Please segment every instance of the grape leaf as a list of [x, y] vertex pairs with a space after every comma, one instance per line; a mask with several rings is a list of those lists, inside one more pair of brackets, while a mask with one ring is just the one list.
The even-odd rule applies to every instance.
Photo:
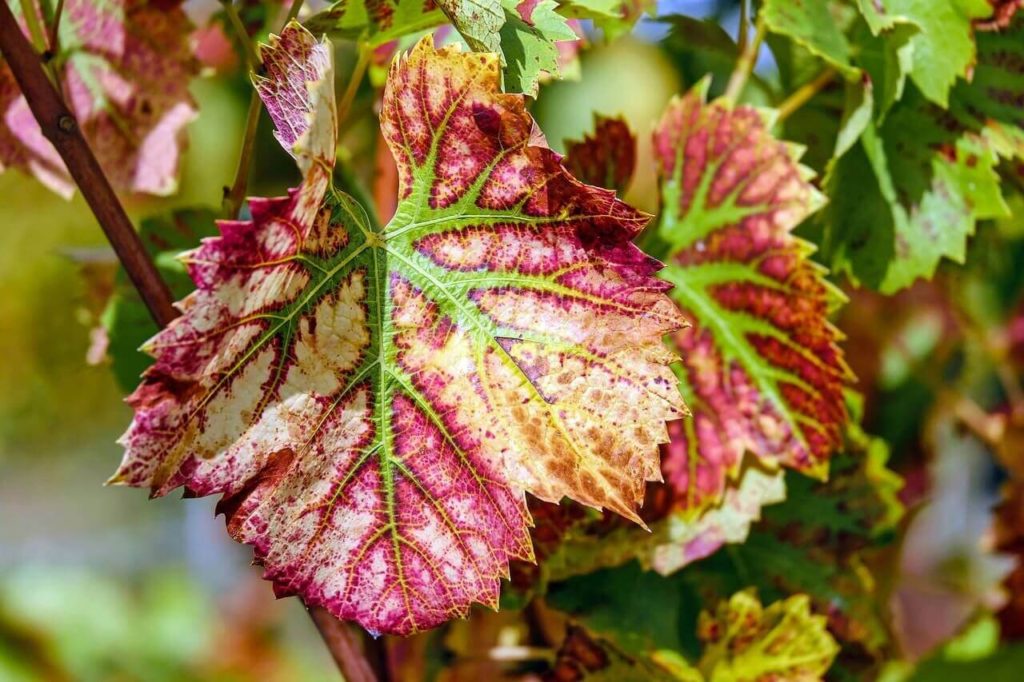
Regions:
[[1024, 160], [1024, 79], [1024, 13], [1019, 13], [1002, 31], [978, 35], [978, 62], [969, 81], [959, 81], [950, 98], [950, 111], [961, 128], [981, 135], [997, 154], [1003, 157], [1014, 157]]
[[[495, 605], [509, 558], [532, 558], [524, 491], [551, 502], [566, 497], [636, 519], [645, 481], [659, 477], [657, 445], [667, 439], [664, 423], [684, 410], [661, 336], [683, 324], [655, 273], [660, 266], [630, 242], [648, 219], [604, 190], [583, 185], [566, 173], [555, 153], [539, 143], [522, 97], [500, 94], [498, 56], [433, 48], [429, 36], [392, 65], [383, 98], [381, 128], [398, 166], [400, 202], [394, 218], [380, 231], [372, 230], [357, 203], [329, 187], [332, 156], [310, 162], [302, 185], [287, 198], [251, 200], [252, 221], [221, 223], [221, 237], [207, 241], [186, 259], [198, 290], [181, 303], [183, 315], [147, 344], [156, 360], [129, 401], [136, 411], [115, 483], [149, 487], [159, 496], [180, 485], [198, 496], [220, 492], [231, 535], [251, 545], [280, 593], [294, 593], [374, 632], [408, 634], [465, 614], [473, 601]], [[259, 88], [282, 138], [300, 161], [317, 149], [331, 155], [335, 130], [317, 120], [325, 105], [292, 100], [330, 92], [329, 47], [292, 23], [275, 47], [305, 60], [282, 58], [276, 86]]]
[[500, 30], [505, 22], [505, 13], [501, 0], [436, 0], [447, 17], [474, 51], [497, 53], [501, 51]]
[[[108, 351], [114, 376], [120, 387], [129, 392], [134, 388], [140, 375], [152, 362], [150, 357], [138, 351], [141, 345], [159, 331], [143, 301], [123, 270], [119, 268], [116, 276], [114, 289], [104, 309], [100, 322], [108, 337]], [[183, 264], [177, 259], [180, 254], [197, 246], [201, 238], [215, 236], [214, 212], [207, 209], [182, 209], [165, 216], [152, 217], [141, 221], [139, 232], [143, 245], [154, 261], [162, 277], [177, 298], [183, 298], [195, 288]]]
[[809, 682], [822, 679], [838, 652], [838, 646], [825, 627], [827, 619], [811, 612], [809, 599], [804, 595], [797, 595], [764, 607], [751, 590], [734, 594], [727, 602], [719, 604], [714, 614], [702, 613], [698, 627], [699, 638], [706, 644], [698, 666], [712, 682], [770, 682], [775, 679], [790, 682]]
[[566, 142], [565, 167], [576, 177], [587, 183], [614, 190], [620, 195], [624, 193], [632, 180], [636, 165], [636, 139], [625, 120], [620, 117], [605, 117], [595, 113], [594, 120], [594, 132], [585, 136], [583, 140]]
[[871, 31], [866, 22], [857, 22], [852, 30], [852, 49], [856, 54], [856, 64], [869, 75], [877, 118], [881, 119], [903, 95], [906, 79], [913, 65], [913, 46], [911, 39], [920, 30], [917, 25], [906, 21], [898, 22], [875, 35]]
[[604, 34], [606, 40], [614, 40], [630, 32], [636, 23], [644, 13], [653, 13], [656, 3], [652, 0], [560, 0], [559, 5], [560, 10], [565, 16], [591, 20]]
[[355, 40], [364, 40], [373, 48], [404, 36], [433, 28], [445, 22], [446, 17], [434, 0], [340, 0], [306, 20], [304, 24], [313, 33], [327, 33], [332, 36]]
[[[176, 2], [165, 2], [159, 6], [140, 0], [110, 0], [101, 4], [87, 0], [67, 0], [59, 30], [59, 52], [55, 58], [64, 96], [114, 189], [165, 196], [176, 192], [178, 168], [186, 127], [198, 114], [187, 87], [198, 69], [188, 41], [191, 24]], [[5, 62], [0, 62], [0, 168], [16, 167], [29, 172], [55, 192], [68, 199], [74, 193], [74, 183], [57, 152], [42, 133]]]
[[972, 21], [990, 16], [992, 9], [987, 0], [859, 0], [859, 6], [872, 31], [877, 34], [883, 30], [893, 28], [897, 23], [908, 22], [918, 25], [921, 30], [910, 40], [913, 47], [913, 65], [909, 75], [927, 99], [943, 107], [947, 105], [949, 91], [958, 78], [967, 77], [977, 57]]
[[771, 138], [769, 116], [745, 105], [734, 109], [722, 102], [705, 103], [707, 81], [671, 104], [654, 132], [654, 148], [663, 178], [663, 209], [654, 250], [670, 261], [660, 275], [676, 286], [670, 294], [695, 326], [677, 333], [671, 341], [684, 358], [678, 378], [694, 418], [669, 424], [670, 444], [664, 448], [662, 463], [665, 487], [653, 488], [645, 516], [654, 531], [641, 537], [624, 528], [581, 525], [545, 565], [552, 580], [596, 566], [616, 565], [633, 557], [665, 574], [714, 552], [724, 543], [742, 542], [763, 505], [781, 501], [786, 495], [780, 464], [822, 479], [827, 471], [828, 457], [840, 444], [846, 415], [843, 387], [852, 378], [838, 347], [839, 333], [826, 319], [838, 297], [822, 277], [822, 269], [809, 261], [810, 246], [789, 232], [822, 202], [791, 146]]
[[[763, 607], [753, 590], [743, 590], [718, 602], [714, 612], [702, 611], [695, 624], [697, 652], [686, 652], [699, 662], [692, 664], [677, 652], [694, 648], [680, 640], [680, 614], [693, 608], [679, 583], [626, 568], [579, 578], [572, 587], [551, 595], [554, 607], [566, 610], [583, 627], [570, 628], [555, 665], [555, 671], [578, 672], [582, 677], [567, 675], [559, 679], [611, 680], [632, 678], [639, 670], [651, 676], [643, 679], [675, 679], [690, 682], [755, 682], [820, 680], [840, 649], [826, 628], [826, 617], [813, 614], [807, 595], [794, 595]], [[643, 604], [632, 603], [628, 595], [639, 597]], [[617, 597], [625, 589], [624, 599]]]
[[450, 21], [471, 48], [478, 51], [499, 53], [504, 70], [504, 83], [506, 92], [536, 95], [539, 81], [544, 73], [557, 75], [559, 71], [559, 51], [557, 43], [561, 41], [576, 41], [579, 37], [568, 24], [565, 16], [559, 15], [557, 0], [393, 0], [368, 4], [340, 2], [310, 18], [305, 25], [314, 31], [366, 40], [372, 47]]
[[721, 101], [705, 104], [706, 83], [671, 104], [655, 131], [655, 150], [663, 180], [663, 210], [657, 235], [667, 244], [668, 265], [660, 275], [675, 286], [671, 294], [694, 327], [677, 333], [672, 340], [684, 359], [680, 377], [682, 391], [695, 415], [676, 428], [662, 462], [666, 480], [675, 492], [677, 505], [694, 517], [721, 500], [730, 480], [737, 474], [745, 451], [754, 455], [761, 467], [788, 466], [820, 478], [826, 474], [829, 453], [841, 442], [841, 428], [846, 416], [842, 392], [851, 375], [838, 348], [839, 333], [826, 319], [838, 296], [824, 280], [821, 268], [807, 259], [813, 247], [791, 235], [791, 230], [822, 204], [821, 196], [808, 181], [809, 171], [798, 164], [795, 148], [770, 136], [771, 116], [747, 106], [733, 108]]
[[501, 52], [505, 63], [504, 82], [506, 92], [521, 93], [536, 96], [539, 82], [544, 73], [558, 75], [560, 59], [557, 42], [575, 41], [579, 38], [568, 24], [566, 18], [556, 12], [557, 6], [555, 0], [523, 0], [517, 4], [512, 0], [507, 0], [506, 20], [500, 31]]
[[832, 3], [821, 0], [814, 2], [793, 2], [789, 0], [765, 0], [760, 9], [761, 14], [769, 30], [775, 33], [787, 36], [836, 69], [846, 77], [855, 79], [859, 77], [858, 71], [851, 63], [851, 48], [833, 11], [836, 7]]
[[959, 81], [950, 93], [948, 111], [931, 103], [912, 87], [890, 111], [881, 127], [865, 131], [860, 147], [838, 161], [826, 184], [834, 203], [825, 212], [824, 258], [856, 280], [886, 293], [892, 293], [923, 277], [930, 277], [943, 257], [963, 263], [967, 241], [979, 220], [1008, 216], [996, 168], [1000, 158], [1024, 157], [1024, 122], [1017, 104], [1024, 95], [1024, 77], [1020, 65], [1024, 59], [1024, 17], [1017, 19], [1005, 32], [980, 34], [977, 41], [979, 59], [971, 81]]
[[888, 294], [912, 284], [918, 278], [931, 276], [943, 257], [963, 263], [967, 237], [973, 233], [978, 220], [1006, 215], [1008, 209], [1002, 197], [995, 167], [999, 159], [990, 145], [976, 133], [956, 134], [955, 121], [914, 93], [910, 93], [892, 110], [880, 130], [866, 129], [859, 148], [841, 158], [829, 180], [828, 190], [834, 201], [823, 217], [833, 234], [825, 240], [825, 257], [860, 282]]

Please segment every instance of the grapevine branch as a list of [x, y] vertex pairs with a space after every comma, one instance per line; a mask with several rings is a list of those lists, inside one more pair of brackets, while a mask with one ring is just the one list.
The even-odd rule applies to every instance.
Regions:
[[[64, 104], [45, 73], [40, 57], [25, 37], [8, 4], [0, 1], [0, 49], [45, 136], [57, 150], [112, 246], [118, 258], [153, 318], [161, 328], [180, 315], [173, 305], [172, 294], [151, 260], [124, 209], [83, 136], [72, 113]], [[308, 611], [347, 682], [375, 682], [378, 678], [359, 646], [359, 639], [350, 626], [339, 621], [319, 607], [312, 607]]]

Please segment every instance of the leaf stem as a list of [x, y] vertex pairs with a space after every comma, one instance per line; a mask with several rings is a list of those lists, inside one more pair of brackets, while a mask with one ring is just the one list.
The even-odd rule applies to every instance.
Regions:
[[303, 0], [293, 0], [288, 13], [285, 20], [284, 25], [287, 25], [288, 23], [296, 18], [303, 4]]
[[342, 672], [346, 682], [377, 682], [383, 677], [372, 668], [369, 660], [363, 651], [358, 638], [351, 626], [335, 618], [324, 608], [317, 606], [307, 607], [308, 612], [338, 667]]
[[31, 38], [32, 44], [37, 52], [41, 54], [48, 50], [48, 45], [42, 27], [42, 22], [34, 0], [20, 0], [20, 3], [27, 27]]
[[753, 38], [745, 45], [740, 53], [733, 71], [731, 75], [723, 97], [731, 103], [737, 102], [756, 64], [761, 45], [767, 32], [767, 26], [760, 12], [755, 22], [755, 33]]
[[34, 0], [21, 0], [20, 4], [31, 39], [37, 53], [42, 56], [41, 61], [49, 78], [56, 87], [60, 96], [60, 83], [56, 69], [51, 61], [55, 51], [51, 47], [44, 30], [44, 23]]
[[55, 57], [59, 51], [59, 28], [63, 13], [65, 0], [58, 0], [54, 11], [54, 15], [50, 29], [49, 49], [52, 56], [51, 58]]
[[250, 70], [254, 73], [258, 71], [262, 62], [256, 48], [231, 0], [220, 0], [226, 15], [238, 39], [242, 45]]
[[777, 108], [777, 121], [782, 122], [798, 110], [823, 89], [834, 81], [837, 74], [834, 68], [828, 67], [812, 80], [804, 84], [788, 96]]
[[225, 188], [225, 194], [223, 204], [223, 214], [228, 219], [236, 219], [242, 204], [248, 183], [255, 142], [262, 106], [258, 91], [254, 88], [251, 94], [247, 114], [245, 131], [243, 137], [234, 179], [230, 188]]
[[741, 0], [740, 7], [740, 14], [738, 30], [738, 38], [737, 42], [738, 52], [741, 53], [745, 50], [748, 44], [749, 38], [750, 10], [750, 0]]
[[107, 237], [134, 286], [139, 292], [154, 320], [162, 327], [179, 315], [173, 304], [172, 295], [150, 258], [116, 195], [84, 138], [74, 117], [45, 73], [41, 59], [25, 37], [8, 4], [0, 2], [0, 48], [29, 106], [45, 137], [53, 144]]
[[373, 51], [365, 42], [360, 42], [358, 49], [358, 57], [348, 83], [341, 99], [338, 105], [338, 114], [339, 122], [346, 118], [359, 88], [371, 59]]

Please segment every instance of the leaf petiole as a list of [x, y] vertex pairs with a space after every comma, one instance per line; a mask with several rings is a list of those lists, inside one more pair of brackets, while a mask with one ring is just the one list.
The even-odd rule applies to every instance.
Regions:
[[761, 45], [767, 33], [766, 23], [760, 13], [755, 22], [755, 33], [753, 39], [743, 46], [733, 71], [730, 76], [723, 98], [734, 103], [738, 101], [755, 66], [759, 55]]

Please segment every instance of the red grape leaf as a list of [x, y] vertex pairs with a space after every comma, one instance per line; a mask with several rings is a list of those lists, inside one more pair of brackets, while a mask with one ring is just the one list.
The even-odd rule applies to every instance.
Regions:
[[[176, 191], [179, 161], [187, 125], [196, 118], [196, 109], [187, 87], [198, 69], [188, 41], [192, 25], [176, 2], [153, 3], [142, 0], [109, 0], [100, 4], [91, 0], [67, 0], [60, 25], [59, 53], [55, 59], [63, 86], [63, 93], [97, 159], [116, 190], [168, 196]], [[34, 174], [46, 186], [68, 199], [75, 187], [58, 153], [42, 133], [5, 62], [0, 62], [0, 168], [16, 167]]]
[[838, 297], [823, 277], [823, 270], [808, 259], [812, 247], [790, 232], [822, 203], [792, 145], [773, 139], [768, 114], [747, 106], [732, 107], [723, 101], [705, 103], [706, 82], [671, 103], [654, 133], [654, 146], [663, 179], [663, 211], [658, 235], [665, 243], [669, 264], [660, 275], [675, 286], [671, 294], [694, 327], [677, 332], [672, 340], [684, 360], [680, 374], [682, 392], [695, 416], [672, 426], [672, 443], [664, 450], [663, 469], [668, 487], [674, 491], [676, 506], [689, 520], [720, 504], [746, 453], [767, 471], [783, 465], [817, 477], [825, 477], [829, 455], [840, 443], [846, 414], [842, 390], [851, 377], [837, 344], [840, 334], [826, 318]]
[[510, 558], [532, 559], [524, 491], [551, 502], [566, 497], [637, 519], [646, 481], [660, 478], [657, 445], [667, 440], [665, 423], [684, 411], [662, 336], [683, 324], [655, 271], [661, 266], [631, 243], [648, 218], [614, 198], [614, 193], [575, 181], [537, 133], [521, 96], [500, 94], [500, 64], [496, 55], [462, 54], [456, 48], [434, 49], [429, 36], [392, 65], [380, 113], [384, 136], [398, 164], [400, 201], [394, 219], [375, 232], [357, 203], [329, 187], [328, 138], [334, 140], [332, 104], [321, 100], [321, 82], [332, 78], [311, 35], [294, 23], [270, 49], [268, 61], [290, 66], [259, 86], [284, 141], [307, 170], [303, 185], [288, 198], [251, 200], [252, 221], [220, 223], [222, 233], [186, 257], [198, 290], [180, 303], [184, 314], [147, 344], [156, 360], [129, 401], [137, 413], [123, 440], [127, 451], [113, 482], [150, 487], [159, 496], [180, 485], [196, 495], [221, 493], [231, 535], [251, 545], [280, 593], [294, 593], [374, 632], [408, 634], [465, 614], [473, 601], [495, 606]]
[[575, 176], [587, 183], [614, 190], [621, 195], [628, 187], [633, 177], [636, 165], [636, 139], [625, 120], [620, 117], [606, 117], [595, 114], [595, 124], [593, 134], [585, 136], [583, 140], [567, 142], [565, 166]]

